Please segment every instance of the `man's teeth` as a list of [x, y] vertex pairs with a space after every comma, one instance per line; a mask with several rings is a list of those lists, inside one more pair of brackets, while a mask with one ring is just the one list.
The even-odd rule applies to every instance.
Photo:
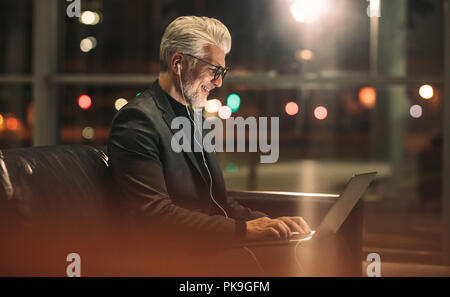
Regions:
[[209, 89], [204, 86], [202, 88], [208, 92], [210, 92], [210, 89]]

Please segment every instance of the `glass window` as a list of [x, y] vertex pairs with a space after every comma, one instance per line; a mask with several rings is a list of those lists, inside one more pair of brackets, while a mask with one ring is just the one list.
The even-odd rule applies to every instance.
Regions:
[[11, 74], [26, 74], [31, 72], [32, 66], [31, 56], [32, 50], [32, 23], [33, 19], [32, 14], [32, 1], [2, 0], [4, 1], [0, 1], [0, 74], [6, 73]]

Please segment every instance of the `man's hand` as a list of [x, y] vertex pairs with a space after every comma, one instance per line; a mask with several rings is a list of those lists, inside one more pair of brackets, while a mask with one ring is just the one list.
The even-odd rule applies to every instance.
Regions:
[[264, 217], [245, 222], [247, 226], [246, 240], [253, 241], [268, 239], [287, 239], [291, 237], [294, 231], [298, 232], [302, 234], [307, 234], [311, 233], [311, 229], [304, 219], [298, 216], [292, 217], [288, 217], [284, 216], [279, 218], [271, 219], [267, 217]]

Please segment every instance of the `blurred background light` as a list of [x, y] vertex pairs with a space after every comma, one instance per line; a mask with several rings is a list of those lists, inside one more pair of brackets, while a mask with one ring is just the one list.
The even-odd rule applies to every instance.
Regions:
[[84, 52], [88, 52], [92, 50], [92, 49], [96, 47], [97, 43], [97, 41], [95, 37], [89, 36], [91, 37], [84, 38], [80, 43], [80, 49]]
[[88, 95], [84, 94], [78, 97], [78, 106], [83, 109], [88, 109], [90, 108], [92, 104], [92, 100], [91, 99]]
[[296, 52], [296, 56], [297, 60], [305, 60], [307, 61], [312, 59], [313, 57], [313, 52], [311, 50], [307, 49], [302, 49], [304, 50], [299, 50]]
[[314, 113], [315, 118], [319, 120], [323, 120], [326, 119], [328, 112], [326, 108], [322, 106], [319, 106], [315, 108]]
[[225, 120], [231, 117], [232, 111], [230, 107], [226, 105], [222, 106], [221, 106], [218, 111], [218, 114], [221, 119]]
[[97, 12], [89, 11], [85, 11], [81, 13], [79, 20], [82, 23], [86, 25], [95, 25], [99, 23], [100, 21], [100, 16]]
[[129, 102], [125, 99], [123, 98], [119, 98], [115, 100], [114, 105], [114, 106], [117, 111], [119, 110]]
[[309, 22], [314, 20], [323, 10], [325, 6], [325, 0], [294, 0], [291, 6], [291, 12], [294, 18], [298, 22]]
[[87, 126], [89, 127], [85, 127], [82, 131], [82, 137], [89, 140], [93, 139], [95, 135], [95, 131], [94, 128]]
[[13, 131], [18, 129], [19, 124], [18, 120], [14, 117], [9, 117], [8, 119], [7, 117], [6, 123], [6, 127], [8, 130], [12, 130]]
[[225, 168], [226, 172], [233, 173], [237, 173], [239, 170], [239, 168], [237, 164], [232, 162], [231, 163], [227, 163]]
[[290, 102], [288, 102], [285, 106], [285, 110], [287, 114], [292, 116], [297, 114], [299, 110], [298, 104], [292, 101]]
[[422, 107], [419, 105], [413, 105], [412, 107], [411, 105], [410, 111], [410, 115], [414, 118], [420, 118], [422, 115]]
[[367, 9], [367, 13], [368, 17], [380, 17], [380, 0], [369, 0], [370, 3]]
[[359, 101], [363, 106], [368, 108], [372, 108], [375, 106], [376, 100], [376, 90], [372, 87], [364, 87], [359, 90]]
[[219, 109], [222, 105], [220, 100], [216, 99], [212, 99], [208, 100], [205, 106], [205, 108], [206, 112], [210, 113], [214, 113], [218, 112]]
[[419, 89], [419, 95], [424, 99], [430, 99], [432, 98], [434, 94], [434, 90], [433, 90], [432, 86], [428, 85], [422, 85]]
[[230, 94], [227, 98], [227, 106], [232, 110], [230, 111], [235, 112], [239, 109], [241, 101], [240, 97], [238, 94], [232, 93], [234, 94]]

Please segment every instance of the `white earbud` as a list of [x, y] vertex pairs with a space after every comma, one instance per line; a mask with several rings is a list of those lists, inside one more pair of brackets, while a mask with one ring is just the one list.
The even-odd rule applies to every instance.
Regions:
[[178, 63], [177, 62], [178, 74], [179, 75], [181, 75], [180, 71], [181, 72], [180, 68], [180, 64]]

